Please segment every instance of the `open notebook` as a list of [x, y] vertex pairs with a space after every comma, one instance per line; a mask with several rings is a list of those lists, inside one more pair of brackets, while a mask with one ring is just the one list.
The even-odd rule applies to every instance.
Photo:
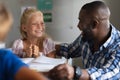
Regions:
[[64, 58], [50, 58], [45, 56], [41, 56], [37, 58], [22, 58], [21, 60], [27, 64], [28, 64], [30, 68], [37, 71], [46, 72], [50, 70], [56, 66], [60, 64], [66, 63], [67, 60]]

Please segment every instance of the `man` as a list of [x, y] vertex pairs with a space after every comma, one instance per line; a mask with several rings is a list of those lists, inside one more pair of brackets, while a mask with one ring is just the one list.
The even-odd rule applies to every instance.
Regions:
[[[47, 80], [42, 74], [38, 73], [37, 73], [34, 71], [29, 69], [26, 64], [23, 63], [19, 58], [14, 55], [11, 51], [3, 49], [0, 49], [0, 80]], [[0, 4], [0, 42], [4, 41], [7, 34], [9, 30], [12, 23], [12, 18], [10, 14], [8, 12], [4, 6], [5, 5]]]
[[[111, 25], [109, 20], [110, 16], [110, 11], [108, 7], [104, 2], [100, 1], [95, 1], [86, 4], [82, 7], [78, 17], [79, 19], [78, 27], [82, 32], [81, 34], [73, 43], [69, 44], [63, 44], [59, 46], [57, 46], [57, 55], [62, 56], [66, 56], [64, 57], [69, 58], [82, 57], [84, 69], [82, 69], [78, 67], [75, 66], [73, 67], [67, 64], [63, 64], [56, 67], [52, 70], [51, 69], [49, 77], [54, 79], [54, 76], [56, 76], [56, 80], [70, 80], [73, 78], [76, 80], [91, 80], [89, 79], [96, 80], [116, 80], [120, 79], [120, 33], [112, 24]], [[67, 72], [67, 75], [63, 75], [66, 74]]]

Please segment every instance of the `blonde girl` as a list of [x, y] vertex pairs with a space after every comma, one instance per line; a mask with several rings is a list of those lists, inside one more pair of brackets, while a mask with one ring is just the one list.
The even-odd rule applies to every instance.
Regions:
[[36, 9], [32, 8], [26, 8], [21, 17], [20, 28], [20, 30], [22, 38], [17, 40], [15, 40], [14, 44], [13, 42], [13, 46], [12, 48], [13, 52], [20, 57], [39, 57], [37, 56], [44, 55], [50, 57], [54, 57], [55, 49], [55, 45], [53, 41], [46, 35], [45, 31], [45, 27], [44, 23], [43, 16], [42, 12]]

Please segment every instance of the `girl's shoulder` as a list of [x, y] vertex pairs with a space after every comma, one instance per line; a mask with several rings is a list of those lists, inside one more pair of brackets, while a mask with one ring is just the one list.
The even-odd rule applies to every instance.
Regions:
[[18, 39], [14, 41], [14, 43], [19, 44], [23, 43], [23, 40], [22, 39]]
[[45, 44], [54, 43], [54, 41], [50, 38], [46, 38], [44, 41]]
[[23, 40], [22, 39], [18, 39], [14, 41], [13, 46], [18, 46], [16, 47], [21, 46], [23, 47]]
[[43, 43], [44, 50], [44, 54], [48, 54], [53, 51], [55, 51], [55, 45], [54, 41], [50, 38], [46, 38]]

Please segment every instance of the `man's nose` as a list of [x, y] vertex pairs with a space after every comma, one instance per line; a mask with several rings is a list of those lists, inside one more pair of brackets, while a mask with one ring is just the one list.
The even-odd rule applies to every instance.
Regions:
[[79, 22], [77, 26], [80, 30], [82, 30], [82, 26]]

